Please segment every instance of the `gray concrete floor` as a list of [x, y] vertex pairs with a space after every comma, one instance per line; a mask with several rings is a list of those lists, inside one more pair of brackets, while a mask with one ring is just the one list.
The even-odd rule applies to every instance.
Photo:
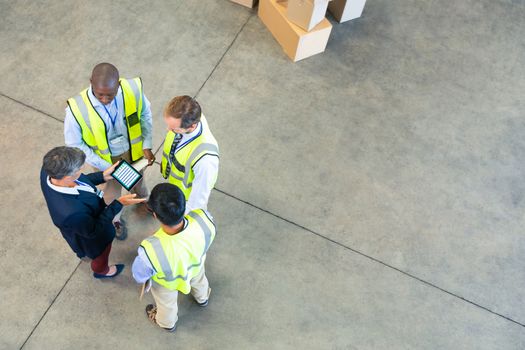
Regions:
[[[525, 349], [524, 211], [525, 207], [525, 98], [525, 1], [471, 0], [457, 2], [397, 0], [369, 0], [362, 19], [335, 26], [325, 53], [295, 64], [290, 62], [254, 12], [224, 0], [152, 2], [96, 1], [85, 2], [1, 1], [0, 56], [1, 147], [0, 262], [1, 349], [141, 348], [246, 349]], [[86, 86], [92, 66], [102, 60], [116, 64], [124, 77], [141, 76], [155, 116], [154, 145], [160, 147], [165, 133], [159, 111], [172, 95], [196, 95], [221, 146], [221, 175], [209, 205], [220, 230], [208, 258], [207, 269], [213, 292], [209, 307], [201, 310], [187, 297], [180, 298], [180, 321], [176, 334], [168, 334], [152, 326], [143, 315], [147, 300], [138, 301], [138, 289], [131, 279], [129, 267], [139, 242], [156, 229], [156, 223], [141, 210], [127, 210], [130, 239], [116, 243], [110, 260], [128, 264], [124, 274], [113, 281], [94, 281], [87, 263], [77, 260], [50, 220], [37, 181], [42, 154], [62, 141], [65, 100]], [[147, 171], [149, 186], [162, 181], [156, 168]]]

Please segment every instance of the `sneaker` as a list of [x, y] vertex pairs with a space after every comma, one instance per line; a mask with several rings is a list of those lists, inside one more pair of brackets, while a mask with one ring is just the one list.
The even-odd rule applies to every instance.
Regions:
[[197, 303], [199, 302], [196, 303], [201, 307], [206, 307], [208, 305], [209, 301], [210, 300], [207, 300], [201, 303]]
[[209, 301], [209, 297], [211, 293], [211, 288], [209, 288], [208, 291], [208, 299], [203, 302], [199, 303], [200, 302], [196, 301], [199, 306], [202, 307], [206, 307], [208, 305]]
[[116, 231], [116, 237], [114, 237], [118, 240], [125, 240], [127, 237], [127, 229], [126, 222], [122, 219], [119, 221], [114, 222], [114, 224]]
[[[147, 317], [155, 324], [158, 325], [155, 318], [156, 316], [157, 311], [157, 307], [152, 304], [148, 304], [145, 309]], [[171, 328], [160, 327], [169, 332], [174, 332], [176, 329], [176, 325], [175, 325]]]

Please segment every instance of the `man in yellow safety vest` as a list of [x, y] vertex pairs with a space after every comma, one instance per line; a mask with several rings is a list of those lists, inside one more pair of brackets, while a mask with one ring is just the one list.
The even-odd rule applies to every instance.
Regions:
[[216, 229], [211, 217], [207, 211], [200, 209], [193, 210], [184, 216], [186, 200], [183, 193], [177, 186], [167, 183], [155, 185], [151, 193], [148, 204], [154, 216], [160, 223], [161, 228], [152, 236], [143, 240], [138, 250], [138, 255], [135, 259], [132, 266], [132, 274], [137, 283], [151, 283], [151, 289], [156, 305], [151, 304], [146, 306], [146, 313], [149, 319], [159, 326], [169, 331], [174, 331], [176, 327], [178, 309], [177, 300], [179, 291], [185, 294], [191, 293], [199, 306], [204, 307], [208, 305], [208, 301], [211, 290], [205, 272], [204, 266], [207, 252], [215, 237]]
[[216, 183], [219, 165], [219, 150], [217, 142], [210, 129], [207, 121], [198, 102], [190, 96], [177, 96], [170, 101], [164, 111], [164, 119], [169, 130], [164, 141], [161, 169], [162, 176], [181, 189], [187, 201], [186, 212], [196, 209], [207, 209], [207, 204], [211, 191]]
[[[86, 154], [86, 162], [99, 171], [104, 171], [117, 161], [124, 159], [131, 163], [144, 157], [149, 161], [149, 165], [153, 164], [155, 158], [151, 150], [152, 146], [152, 120], [150, 104], [143, 92], [142, 82], [140, 78], [128, 79], [120, 79], [118, 69], [110, 63], [100, 63], [93, 68], [89, 87], [67, 101], [64, 132], [66, 145], [79, 148]], [[109, 180], [104, 187], [104, 199], [106, 203], [110, 203], [121, 195], [121, 187], [116, 180]], [[120, 213], [113, 218], [117, 233], [116, 238], [123, 240], [128, 234]], [[148, 191], [144, 181], [139, 181], [132, 191], [140, 197], [148, 197]]]

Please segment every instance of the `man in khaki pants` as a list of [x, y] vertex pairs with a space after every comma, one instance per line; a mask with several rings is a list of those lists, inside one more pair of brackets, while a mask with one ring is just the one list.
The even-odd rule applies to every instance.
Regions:
[[[152, 165], [155, 159], [151, 150], [152, 146], [152, 119], [149, 101], [143, 93], [142, 82], [140, 78], [128, 79], [120, 79], [118, 69], [109, 63], [100, 63], [94, 67], [91, 77], [91, 85], [76, 96], [69, 99], [64, 125], [65, 142], [67, 146], [80, 148], [86, 155], [86, 162], [92, 166], [96, 171], [103, 171], [110, 167], [116, 161], [124, 159], [131, 163], [143, 158], [148, 159], [148, 165]], [[122, 187], [117, 181], [112, 180], [107, 182], [104, 188], [104, 199], [108, 204], [120, 196]], [[116, 230], [116, 238], [122, 240], [127, 237], [127, 230], [119, 212], [114, 219], [114, 223]], [[147, 198], [149, 192], [142, 180], [132, 190], [138, 197]]]
[[208, 305], [208, 301], [211, 290], [205, 274], [205, 266], [206, 254], [215, 236], [215, 226], [208, 212], [201, 209], [192, 210], [184, 216], [186, 202], [184, 194], [177, 186], [167, 183], [163, 183], [155, 186], [151, 193], [148, 204], [154, 216], [160, 223], [161, 228], [153, 235], [143, 240], [132, 266], [132, 273], [135, 280], [139, 283], [152, 283], [151, 289], [156, 305], [150, 304], [146, 306], [146, 313], [149, 319], [157, 325], [171, 332], [176, 329], [178, 308], [177, 303], [178, 293], [191, 294], [199, 306], [204, 307]]

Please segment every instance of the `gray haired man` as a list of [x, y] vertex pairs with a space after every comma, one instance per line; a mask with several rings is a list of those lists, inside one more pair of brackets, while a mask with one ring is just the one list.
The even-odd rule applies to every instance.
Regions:
[[108, 261], [112, 243], [115, 236], [115, 228], [111, 221], [122, 210], [123, 206], [144, 202], [146, 200], [135, 198], [136, 194], [129, 194], [116, 199], [107, 206], [103, 199], [103, 193], [96, 186], [111, 179], [111, 174], [117, 163], [103, 172], [97, 172], [85, 175], [80, 172], [87, 156], [80, 149], [72, 147], [56, 147], [48, 152], [44, 157], [40, 177], [41, 187], [53, 222], [60, 230], [64, 238], [79, 258], [87, 257], [92, 259], [91, 266], [94, 278], [109, 278], [117, 276], [124, 268], [123, 264], [109, 266]]

